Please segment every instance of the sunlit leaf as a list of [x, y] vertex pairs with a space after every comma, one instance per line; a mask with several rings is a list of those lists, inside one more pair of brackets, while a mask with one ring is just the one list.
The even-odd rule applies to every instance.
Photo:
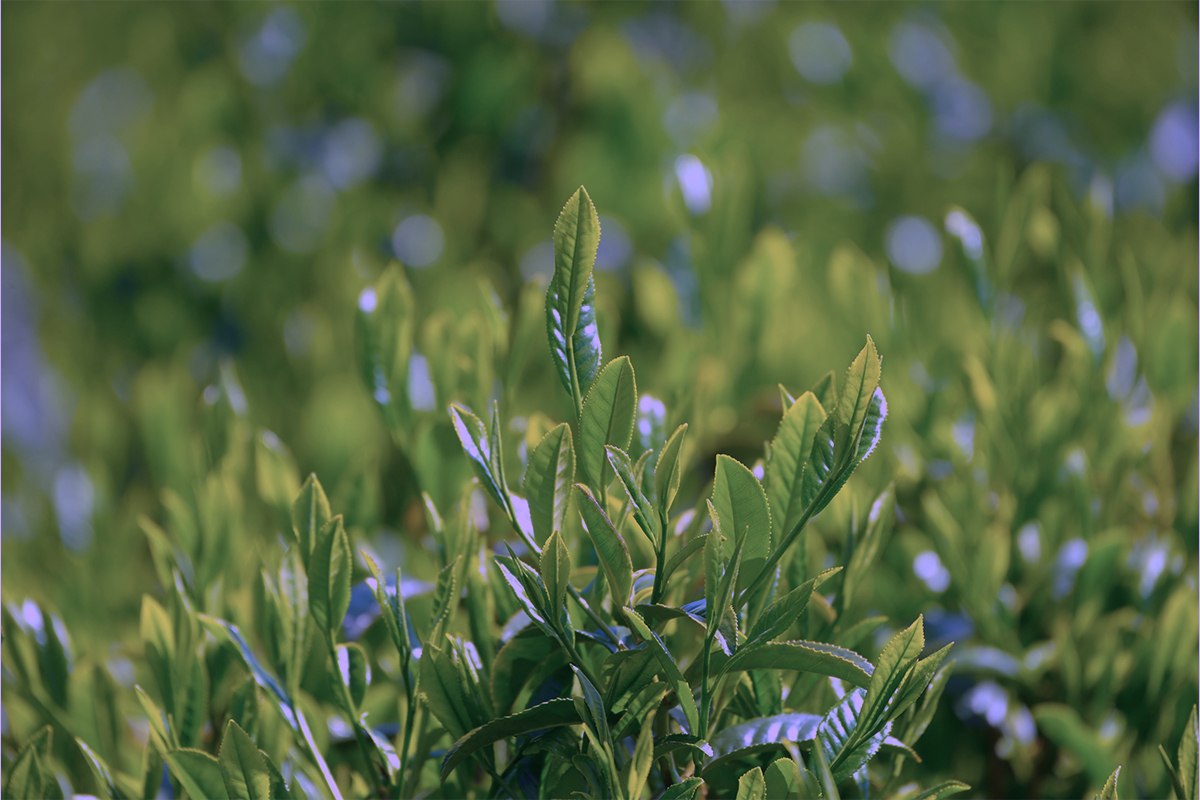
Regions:
[[600, 224], [593, 203], [582, 185], [566, 203], [555, 224], [553, 239], [555, 266], [546, 297], [546, 319], [551, 352], [557, 371], [564, 387], [573, 398], [577, 409], [592, 385], [601, 364], [600, 341], [595, 321], [594, 288], [592, 273], [600, 238]]
[[531, 454], [524, 480], [524, 487], [527, 498], [536, 541], [541, 547], [552, 532], [563, 529], [568, 508], [571, 486], [574, 478], [575, 458], [570, 429], [566, 424], [560, 424], [547, 433]]
[[593, 489], [599, 490], [607, 467], [606, 445], [613, 445], [622, 450], [628, 447], [631, 440], [637, 404], [637, 395], [634, 371], [628, 357], [621, 356], [605, 366], [584, 398], [579, 430], [579, 445], [577, 457], [582, 475]]
[[599, 506], [588, 488], [576, 483], [575, 488], [577, 504], [584, 522], [584, 527], [592, 541], [609, 585], [616, 605], [621, 607], [629, 604], [633, 584], [632, 565], [628, 548], [605, 513]]

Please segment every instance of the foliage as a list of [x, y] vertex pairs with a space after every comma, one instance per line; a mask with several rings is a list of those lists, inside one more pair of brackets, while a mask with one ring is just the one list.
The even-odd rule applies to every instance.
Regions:
[[[1141, 214], [1105, 175], [1124, 175], [1177, 70], [1166, 31], [1195, 23], [1190, 7], [939, 7], [946, 28], [897, 5], [866, 14], [829, 8], [858, 60], [838, 85], [798, 77], [785, 35], [821, 14], [785, 3], [745, 22], [732, 7], [551, 6], [548, 26], [529, 34], [499, 6], [74, 8], [66, 29], [35, 5], [5, 8], [5, 320], [24, 297], [46, 297], [36, 340], [79, 398], [69, 426], [30, 445], [15, 432], [5, 388], [4, 796], [153, 796], [710, 797], [1196, 796], [1196, 245], [1194, 172]], [[996, 103], [994, 132], [969, 143], [944, 141], [939, 94], [892, 73], [884, 53], [905, 24], [961, 39], [960, 65]], [[945, 221], [936, 272], [923, 276], [899, 264], [887, 243], [895, 216], [916, 213]], [[1093, 138], [1064, 154], [1034, 148], [1040, 118], [1022, 100], [1059, 108]], [[121, 69], [101, 77], [134, 92], [103, 115], [71, 93], [113, 62], [139, 70], [152, 104]], [[310, 35], [276, 79], [254, 69], [261, 37], [296, 33]], [[379, 148], [373, 168], [355, 174], [332, 146], [367, 125]], [[854, 180], [832, 191], [809, 153], [832, 136]], [[128, 153], [119, 200], [111, 200], [85, 155]], [[400, 233], [413, 219], [436, 220], [443, 249], [430, 263]], [[203, 259], [218, 233], [242, 242], [240, 272]], [[1142, 66], [1107, 81], [1108, 49], [1094, 42], [1122, 42]], [[232, 151], [241, 172], [228, 194], [212, 176]], [[675, 124], [707, 97], [721, 110], [705, 124]], [[20, 286], [11, 244], [28, 260], [32, 286]], [[88, 510], [69, 515], [83, 474]]]

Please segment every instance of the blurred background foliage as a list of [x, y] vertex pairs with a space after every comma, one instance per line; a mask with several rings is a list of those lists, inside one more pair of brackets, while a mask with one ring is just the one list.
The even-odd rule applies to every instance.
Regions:
[[[3, 10], [3, 596], [19, 619], [27, 597], [65, 620], [76, 656], [105, 665], [119, 685], [132, 685], [140, 595], [157, 580], [138, 517], [170, 523], [187, 507], [243, 547], [273, 545], [295, 486], [270, 486], [273, 457], [318, 473], [361, 544], [422, 579], [433, 570], [414, 472], [443, 509], [456, 502], [469, 472], [443, 410], [452, 399], [481, 410], [493, 396], [528, 439], [571, 412], [548, 359], [541, 298], [553, 262], [549, 234], [563, 200], [584, 183], [602, 216], [596, 299], [605, 355], [630, 354], [643, 391], [665, 402], [667, 421], [690, 419], [696, 494], [716, 451], [753, 463], [780, 417], [779, 382], [795, 393], [853, 357], [869, 332], [880, 347], [890, 412], [881, 449], [818, 523], [809, 563], [831, 562], [849, 521], [890, 477], [897, 481], [900, 519], [865, 605], [899, 625], [924, 611], [932, 647], [957, 640], [959, 669], [922, 749], [928, 769], [967, 781], [988, 796], [1079, 796], [1120, 764], [1135, 795], [1166, 795], [1157, 743], [1173, 751], [1197, 692], [1197, 18], [1195, 4], [1004, 4], [572, 3], [500, 1], [494, 4], [4, 4]], [[403, 392], [421, 421], [410, 441], [378, 411], [357, 356], [377, 294], [365, 291], [396, 258], [413, 286], [414, 347]], [[248, 455], [230, 474], [209, 469], [240, 446]], [[5, 735], [23, 736], [6, 689]]]

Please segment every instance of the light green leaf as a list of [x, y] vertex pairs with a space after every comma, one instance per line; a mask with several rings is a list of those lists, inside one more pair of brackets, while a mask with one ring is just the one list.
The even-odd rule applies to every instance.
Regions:
[[[450, 617], [459, 598], [461, 588], [458, 584], [459, 566], [462, 556], [458, 556], [439, 572], [434, 591], [431, 617], [429, 627], [431, 639], [437, 638], [436, 634], [441, 630], [446, 620]], [[397, 590], [400, 588], [398, 583]]]
[[627, 768], [629, 769], [626, 797], [635, 800], [641, 796], [651, 769], [655, 753], [653, 731], [654, 715], [647, 715], [643, 725]]
[[316, 475], [312, 473], [305, 481], [292, 505], [291, 514], [293, 531], [300, 546], [300, 553], [306, 569], [314, 546], [320, 532], [331, 518], [330, 504]]
[[912, 800], [938, 800], [971, 789], [970, 785], [955, 780], [951, 780], [939, 784], [926, 790], [915, 796]]
[[918, 616], [917, 620], [904, 630], [894, 635], [881, 652], [870, 681], [860, 717], [866, 727], [871, 728], [883, 717], [893, 696], [902, 685], [909, 669], [917, 660], [924, 647], [923, 617]]
[[467, 687], [463, 686], [452, 653], [452, 648], [443, 648], [429, 641], [423, 648], [418, 668], [419, 674], [420, 695], [431, 712], [454, 738], [459, 738], [474, 727], [471, 713], [467, 705]]
[[4, 798], [15, 800], [33, 800], [45, 797], [48, 789], [47, 783], [54, 780], [53, 775], [49, 773], [43, 759], [39, 754], [37, 748], [31, 744], [27, 744], [20, 752], [12, 765], [8, 767], [4, 788]]
[[202, 751], [193, 749], [177, 749], [165, 754], [164, 758], [172, 775], [176, 778], [192, 798], [203, 798], [207, 800], [230, 800], [220, 764], [217, 759]]
[[373, 582], [372, 591], [381, 610], [381, 615], [392, 642], [403, 656], [410, 654], [413, 648], [409, 635], [407, 614], [402, 590], [402, 576], [397, 568], [396, 583], [397, 590], [393, 593], [388, 592], [386, 581], [381, 574], [376, 563], [366, 551], [360, 551], [371, 575]]
[[1119, 800], [1117, 789], [1117, 782], [1121, 767], [1119, 765], [1108, 778], [1103, 787], [1100, 793], [1096, 796], [1096, 800]]
[[259, 431], [255, 439], [255, 475], [257, 491], [262, 500], [280, 512], [283, 520], [287, 519], [291, 507], [300, 490], [300, 484], [298, 472], [295, 462], [290, 452], [274, 433], [265, 429]]
[[606, 446], [607, 461], [617, 475], [628, 494], [636, 522], [648, 538], [656, 552], [661, 546], [660, 520], [653, 505], [644, 495], [635, 474], [636, 470], [628, 455], [622, 450], [612, 446]]
[[[112, 772], [104, 759], [87, 745], [81, 738], [75, 737], [76, 742], [84, 756], [94, 781], [98, 797], [102, 800], [112, 800], [122, 795], [115, 783]], [[6, 792], [5, 797], [10, 795]]]
[[736, 800], [766, 800], [766, 786], [763, 774], [759, 767], [755, 767], [739, 777]]
[[408, 364], [413, 345], [417, 308], [411, 287], [399, 263], [393, 262], [384, 272], [374, 286], [366, 289], [360, 297], [356, 314], [356, 324], [360, 346], [359, 368], [364, 381], [390, 428], [400, 430], [411, 412], [407, 396]]
[[866, 581], [871, 567], [891, 533], [895, 516], [895, 488], [893, 482], [879, 495], [873, 504], [869, 513], [866, 531], [856, 545], [847, 568], [840, 597], [844, 609], [850, 608], [858, 587]]
[[848, 447], [853, 452], [857, 450], [858, 436], [867, 418], [881, 375], [881, 361], [872, 339], [868, 335], [867, 342], [847, 371], [838, 393], [838, 402], [832, 415], [835, 419], [838, 433], [837, 451], [839, 455]]
[[546, 296], [547, 329], [551, 352], [559, 377], [578, 409], [582, 398], [592, 385], [601, 362], [601, 349], [595, 318], [593, 268], [600, 237], [600, 227], [595, 208], [585, 189], [581, 186], [566, 203], [555, 224], [553, 236], [555, 267]]
[[669, 579], [676, 569], [685, 563], [687, 559], [706, 546], [708, 534], [701, 534], [684, 545], [673, 555], [668, 559], [663, 571], [662, 584], [665, 588]]
[[929, 656], [914, 663], [908, 670], [901, 688], [896, 692], [889, 704], [884, 719], [889, 721], [895, 719], [917, 700], [920, 695], [930, 686], [935, 674], [952, 645], [948, 644]]
[[805, 392], [787, 408], [770, 447], [770, 459], [766, 469], [765, 482], [773, 520], [780, 533], [788, 532], [797, 524], [804, 510], [801, 494], [803, 468], [810, 455], [817, 430], [827, 417], [826, 411], [812, 392]]
[[680, 425], [667, 441], [657, 458], [654, 475], [654, 489], [660, 515], [663, 520], [668, 518], [681, 481], [684, 465], [681, 454], [688, 426], [684, 423]]
[[709, 771], [721, 764], [760, 752], [783, 748], [785, 743], [792, 743], [810, 740], [814, 737], [822, 718], [818, 715], [795, 712], [756, 718], [725, 728], [711, 737], [710, 742], [714, 756], [704, 764], [704, 772]]
[[781, 642], [765, 642], [741, 648], [723, 664], [719, 654], [714, 654], [714, 663], [721, 672], [735, 672], [756, 669], [786, 669], [814, 673], [842, 679], [862, 688], [869, 685], [872, 679], [872, 668], [869, 662], [858, 653], [825, 643], [798, 640]]
[[349, 606], [353, 563], [349, 544], [340, 514], [328, 521], [319, 532], [308, 567], [308, 584], [310, 612], [317, 626], [331, 641], [335, 639]]
[[552, 532], [563, 529], [569, 504], [570, 490], [574, 478], [575, 460], [570, 428], [564, 423], [550, 430], [538, 444], [530, 456], [524, 480], [524, 488], [528, 501], [535, 539], [539, 546], [543, 546]]
[[612, 741], [607, 718], [607, 712], [603, 698], [598, 689], [576, 665], [572, 664], [570, 666], [578, 681], [583, 695], [584, 704], [590, 720], [586, 720], [602, 744], [610, 746]]
[[569, 579], [571, 567], [571, 560], [569, 552], [560, 534], [556, 530], [547, 541], [541, 556], [540, 573], [544, 583], [554, 619], [558, 619], [570, 587]]
[[752, 472], [737, 460], [725, 455], [718, 455], [711, 502], [719, 518], [721, 531], [728, 537], [728, 543], [723, 546], [726, 555], [731, 556], [734, 542], [741, 542], [740, 576], [735, 590], [740, 593], [753, 578], [757, 576], [771, 554], [772, 526], [767, 497], [761, 485]]
[[[643, 685], [633, 693], [623, 705], [623, 714], [612, 731], [614, 741], [620, 741], [638, 730], [639, 725], [647, 718], [651, 718], [661, 705], [662, 699], [671, 688], [664, 682], [654, 680]], [[609, 710], [615, 710], [610, 703]], [[661, 754], [656, 752], [656, 757]]]
[[528, 576], [526, 567], [514, 556], [496, 556], [495, 561], [502, 576], [531, 620], [548, 636], [557, 639], [558, 635], [548, 615], [548, 601], [539, 576]]
[[631, 441], [637, 402], [636, 382], [633, 368], [627, 356], [622, 356], [608, 363], [597, 378], [583, 401], [579, 432], [578, 460], [583, 476], [594, 490], [599, 491], [603, 481], [607, 463], [606, 445], [614, 445], [621, 449], [626, 449]]
[[775, 761], [769, 766], [764, 774], [766, 789], [766, 796], [772, 800], [802, 800], [805, 791], [805, 787], [795, 762], [789, 758], [782, 758]]
[[218, 760], [229, 797], [233, 800], [271, 800], [271, 776], [263, 755], [249, 735], [230, 718], [225, 726], [220, 746]]
[[876, 388], [870, 400], [864, 422], [858, 437], [858, 443], [854, 458], [852, 463], [859, 463], [865, 460], [873, 451], [881, 439], [883, 424], [886, 419], [888, 410], [886, 399], [881, 389]]
[[1198, 744], [1200, 744], [1200, 723], [1198, 723], [1197, 706], [1194, 704], [1177, 751], [1178, 772], [1184, 791], [1183, 800], [1196, 800], [1198, 783], [1200, 783], [1200, 760], [1197, 756]]
[[768, 607], [755, 621], [747, 640], [747, 645], [770, 641], [784, 634], [805, 609], [814, 592], [825, 582], [841, 571], [842, 567], [834, 567], [823, 572], [797, 587]]
[[631, 557], [627, 546], [605, 513], [599, 506], [588, 488], [580, 484], [575, 484], [577, 506], [580, 510], [585, 529], [591, 538], [612, 593], [615, 606], [622, 607], [629, 605], [633, 582]]
[[669, 788], [660, 796], [659, 800], [692, 800], [703, 783], [702, 779], [698, 777], [690, 777], [679, 783], [673, 785]]
[[568, 698], [558, 698], [532, 707], [520, 712], [494, 720], [472, 730], [458, 739], [447, 752], [441, 767], [441, 776], [444, 781], [456, 767], [480, 749], [501, 740], [548, 728], [580, 724], [582, 721], [572, 700]]
[[[706, 620], [707, 636], [712, 637], [722, 623], [726, 610], [731, 608], [734, 587], [739, 578], [743, 547], [748, 537], [744, 535], [737, 538], [732, 547], [732, 553], [727, 561], [722, 560], [720, 569], [716, 573], [719, 578], [711, 605], [707, 601], [708, 590], [706, 585]], [[716, 541], [726, 542], [731, 536], [722, 528], [722, 521], [711, 501], [706, 501], [714, 527], [709, 537], [717, 536]], [[706, 581], [709, 570], [706, 562]], [[732, 648], [734, 642], [728, 642]]]
[[930, 723], [936, 710], [940, 697], [953, 670], [956, 662], [952, 660], [939, 668], [930, 681], [923, 698], [921, 704], [905, 732], [903, 739], [907, 745], [914, 745], [925, 731]]
[[821, 404], [824, 409], [828, 410], [834, 408], [837, 404], [837, 396], [836, 375], [835, 371], [830, 370], [817, 381], [810, 390]]

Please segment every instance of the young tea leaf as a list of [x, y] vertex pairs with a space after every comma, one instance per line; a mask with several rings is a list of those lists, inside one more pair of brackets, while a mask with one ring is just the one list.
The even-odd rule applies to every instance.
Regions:
[[306, 569], [312, 551], [320, 532], [331, 518], [330, 505], [323, 489], [315, 473], [309, 475], [292, 505], [291, 515], [293, 531], [300, 546], [300, 553]]
[[627, 356], [622, 356], [610, 362], [599, 374], [583, 402], [579, 431], [579, 448], [577, 454], [582, 475], [594, 490], [599, 491], [604, 481], [607, 462], [606, 445], [613, 445], [623, 450], [628, 447], [631, 440], [637, 404], [636, 382], [633, 368]]
[[553, 242], [555, 266], [546, 297], [546, 320], [551, 352], [559, 377], [577, 409], [593, 384], [601, 362], [600, 340], [595, 320], [594, 287], [592, 273], [600, 238], [600, 224], [595, 208], [585, 189], [581, 186], [566, 203], [554, 226]]
[[826, 411], [811, 392], [805, 392], [789, 406], [770, 445], [770, 460], [766, 470], [765, 481], [773, 519], [779, 531], [786, 534], [799, 521], [804, 509], [801, 493], [803, 468], [810, 455], [817, 430], [827, 417]]
[[718, 455], [712, 499], [712, 504], [719, 519], [721, 532], [730, 540], [725, 546], [726, 555], [731, 555], [735, 541], [741, 543], [741, 560], [736, 591], [741, 592], [763, 567], [771, 553], [772, 523], [766, 495], [760, 483], [749, 469], [729, 456]]
[[218, 762], [230, 800], [271, 800], [271, 776], [261, 752], [250, 736], [231, 719], [226, 722], [219, 750]]
[[585, 529], [591, 538], [612, 593], [615, 607], [624, 607], [629, 605], [633, 582], [631, 557], [627, 546], [605, 513], [595, 500], [588, 488], [580, 484], [575, 484], [577, 506], [580, 510]]
[[342, 522], [342, 516], [338, 515], [329, 520], [319, 532], [308, 567], [308, 586], [310, 611], [317, 626], [331, 641], [335, 639], [349, 606], [353, 563], [350, 547]]
[[575, 455], [569, 426], [564, 423], [557, 426], [544, 436], [531, 455], [524, 480], [524, 487], [528, 502], [535, 540], [542, 547], [552, 532], [563, 529], [569, 504], [570, 491], [575, 471]]
[[657, 498], [659, 512], [662, 519], [668, 518], [681, 482], [684, 465], [681, 454], [688, 426], [684, 423], [680, 425], [668, 440], [659, 454], [655, 465], [654, 478], [654, 491]]

